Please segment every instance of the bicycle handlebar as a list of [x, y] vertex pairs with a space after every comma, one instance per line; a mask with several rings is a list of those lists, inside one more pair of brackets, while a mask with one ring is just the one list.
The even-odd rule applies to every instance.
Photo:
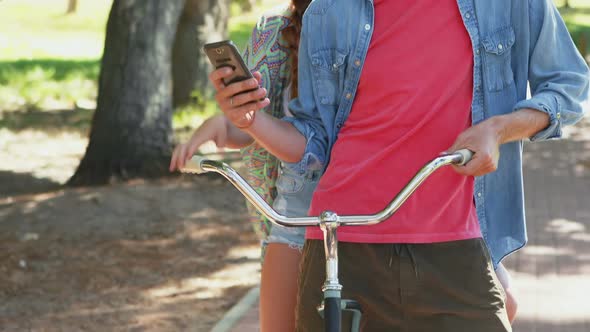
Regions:
[[466, 149], [462, 149], [450, 154], [442, 155], [432, 160], [423, 167], [382, 211], [372, 215], [339, 216], [330, 212], [324, 212], [322, 216], [306, 217], [287, 217], [279, 214], [232, 168], [224, 162], [219, 161], [209, 160], [199, 156], [192, 157], [181, 170], [181, 172], [188, 173], [196, 173], [215, 172], [220, 174], [233, 184], [250, 203], [261, 213], [270, 220], [284, 226], [294, 227], [311, 226], [319, 226], [322, 221], [329, 221], [336, 222], [340, 225], [351, 226], [372, 225], [377, 224], [391, 217], [429, 175], [441, 167], [452, 164], [459, 165], [464, 165], [472, 159], [473, 152]]

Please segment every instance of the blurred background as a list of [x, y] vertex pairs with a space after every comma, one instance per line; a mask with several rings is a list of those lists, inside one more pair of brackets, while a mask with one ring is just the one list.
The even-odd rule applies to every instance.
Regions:
[[[0, 192], [31, 191], [33, 185], [44, 191], [51, 184], [64, 184], [74, 173], [85, 150], [94, 112], [97, 106], [101, 60], [105, 46], [112, 50], [102, 67], [107, 76], [117, 71], [126, 71], [105, 84], [104, 109], [111, 108], [110, 102], [130, 97], [145, 109], [159, 104], [163, 119], [172, 123], [156, 137], [147, 132], [159, 132], [153, 128], [146, 128], [145, 135], [152, 137], [153, 144], [152, 151], [143, 151], [144, 163], [152, 163], [153, 168], [135, 165], [130, 155], [106, 156], [100, 147], [88, 152], [97, 158], [106, 159], [112, 165], [103, 165], [101, 170], [82, 170], [74, 182], [80, 184], [106, 183], [108, 177], [125, 178], [144, 175], [161, 175], [158, 157], [167, 156], [172, 142], [170, 135], [176, 135], [182, 140], [187, 132], [216, 111], [207, 77], [210, 68], [201, 50], [205, 42], [231, 38], [241, 50], [261, 12], [280, 4], [279, 0], [239, 0], [210, 2], [204, 1], [171, 1], [161, 3], [122, 1], [118, 12], [113, 11], [111, 34], [107, 36], [107, 22], [113, 1], [61, 0], [5, 0], [0, 3], [0, 116], [2, 160], [0, 170], [34, 174], [45, 182], [33, 183], [24, 190], [22, 181], [10, 187], [3, 185]], [[162, 81], [146, 91], [125, 92], [121, 90], [122, 84], [131, 84], [128, 80]], [[141, 111], [122, 109], [134, 118], [127, 125], [141, 121]], [[138, 52], [160, 52], [150, 60], [139, 59]], [[157, 72], [172, 67], [172, 73], [164, 73], [172, 82], [165, 81]], [[97, 125], [98, 135], [114, 123]], [[97, 137], [98, 144], [106, 147], [113, 143]], [[148, 100], [161, 92], [163, 101]], [[180, 18], [165, 20], [166, 15], [178, 15], [180, 10]], [[125, 49], [126, 43], [131, 44], [136, 50]], [[132, 150], [138, 146], [127, 146]]]
[[[170, 176], [167, 170], [171, 150], [176, 142], [184, 141], [203, 120], [217, 111], [207, 79], [210, 69], [201, 48], [205, 42], [231, 38], [241, 50], [261, 13], [286, 1], [275, 0], [119, 0], [0, 0], [0, 331], [125, 330], [208, 331], [243, 294], [258, 282], [259, 256], [257, 240], [245, 220], [246, 213], [242, 199], [228, 184], [216, 177]], [[590, 331], [588, 306], [572, 300], [583, 293], [590, 297], [588, 274], [590, 262], [589, 206], [590, 129], [587, 118], [565, 132], [566, 141], [527, 146], [525, 158], [531, 245], [507, 261], [524, 291], [520, 331]], [[590, 36], [590, 0], [555, 0], [580, 52], [588, 59]], [[200, 150], [240, 167], [237, 151], [217, 151], [210, 143]], [[560, 187], [558, 198], [541, 194]], [[569, 297], [556, 311], [554, 306], [565, 294]], [[547, 290], [547, 297], [536, 297], [540, 290]], [[547, 312], [552, 319], [541, 319]]]

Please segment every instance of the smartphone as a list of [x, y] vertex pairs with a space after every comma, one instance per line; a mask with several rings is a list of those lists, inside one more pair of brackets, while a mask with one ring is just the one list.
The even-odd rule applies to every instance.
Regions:
[[218, 42], [205, 44], [203, 48], [213, 67], [217, 69], [224, 67], [229, 67], [233, 69], [233, 73], [230, 77], [223, 80], [225, 85], [245, 80], [253, 77], [252, 73], [250, 72], [238, 50], [231, 40], [226, 40]]

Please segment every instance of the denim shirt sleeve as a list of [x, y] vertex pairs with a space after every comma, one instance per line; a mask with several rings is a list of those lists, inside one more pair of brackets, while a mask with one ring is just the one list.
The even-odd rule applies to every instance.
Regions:
[[585, 110], [588, 100], [588, 86], [589, 76], [588, 67], [576, 48], [560, 15], [552, 1], [548, 0], [529, 0], [531, 44], [529, 70], [529, 80], [532, 98], [518, 102], [515, 106], [514, 111], [526, 108], [535, 109], [547, 113], [550, 119], [550, 123], [548, 127], [531, 137], [531, 141], [560, 138], [562, 134], [562, 125], [570, 125], [581, 119]]
[[298, 67], [298, 97], [292, 100], [289, 104], [289, 110], [293, 113], [294, 117], [285, 117], [284, 120], [294, 125], [297, 130], [306, 138], [306, 148], [301, 160], [297, 163], [285, 163], [286, 166], [301, 172], [311, 169], [320, 169], [325, 166], [327, 158], [329, 143], [329, 136], [317, 105], [313, 85], [313, 81], [312, 72], [308, 49], [308, 36], [305, 30], [306, 23], [304, 21], [300, 41]]

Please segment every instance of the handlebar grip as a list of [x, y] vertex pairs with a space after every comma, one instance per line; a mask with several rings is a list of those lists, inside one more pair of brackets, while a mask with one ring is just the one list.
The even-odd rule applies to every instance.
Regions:
[[462, 149], [454, 152], [455, 154], [459, 154], [462, 156], [462, 160], [456, 165], [462, 166], [468, 163], [472, 158], [474, 154], [474, 152], [468, 149]]
[[185, 165], [184, 167], [179, 170], [183, 173], [187, 173], [200, 174], [207, 172], [202, 167], [202, 162], [206, 160], [207, 159], [201, 156], [193, 156]]

